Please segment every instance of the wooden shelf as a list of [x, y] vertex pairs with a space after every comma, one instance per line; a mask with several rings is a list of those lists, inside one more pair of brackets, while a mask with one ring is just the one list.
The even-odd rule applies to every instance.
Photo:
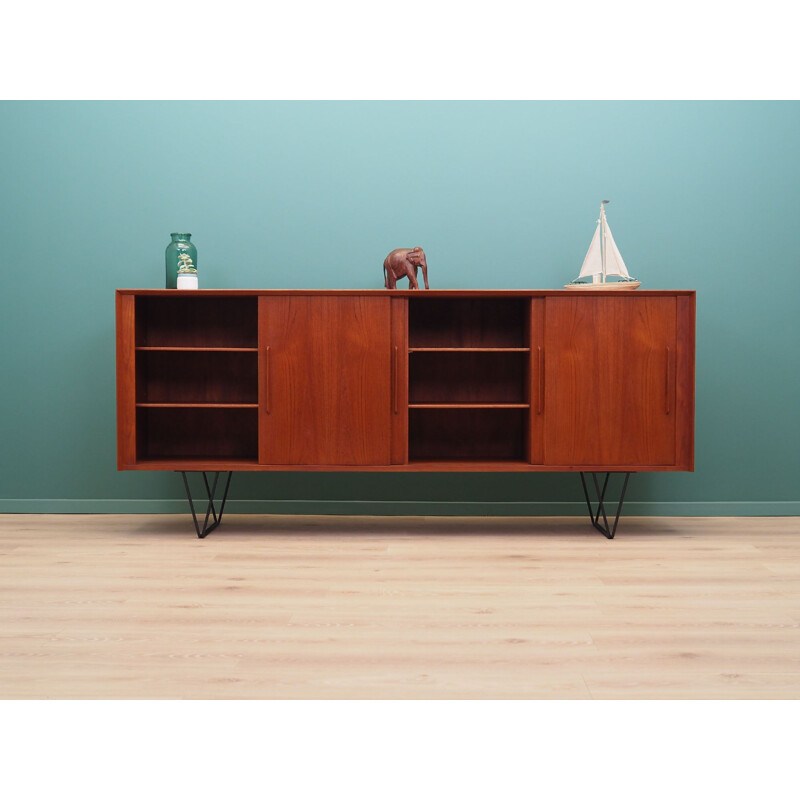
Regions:
[[136, 447], [137, 461], [184, 461], [188, 462], [219, 461], [244, 462], [257, 460], [258, 408], [256, 404], [200, 403], [138, 403], [136, 407], [137, 436]]
[[257, 458], [247, 457], [216, 458], [210, 457], [199, 457], [195, 455], [176, 454], [168, 457], [144, 457], [137, 460], [135, 468], [145, 470], [176, 471], [246, 471], [259, 469], [259, 463]]
[[136, 349], [137, 407], [258, 407], [258, 349], [211, 347], [207, 348], [193, 347], [140, 346]]
[[524, 347], [505, 347], [497, 348], [475, 347], [417, 347], [413, 348], [409, 348], [409, 353], [422, 352], [441, 353], [497, 353], [530, 352], [530, 348]]
[[450, 402], [444, 401], [434, 403], [421, 403], [409, 406], [409, 461], [444, 462], [458, 461], [471, 462], [512, 461], [523, 460], [525, 455], [523, 440], [529, 406], [522, 403]]
[[259, 348], [253, 347], [196, 347], [138, 346], [135, 351], [164, 352], [250, 352], [257, 353]]
[[527, 306], [512, 299], [449, 299], [420, 303], [416, 299], [409, 301], [408, 366], [409, 460], [418, 463], [445, 463], [510, 462], [524, 457], [525, 417], [530, 408], [529, 391], [526, 384], [530, 344]]
[[441, 298], [410, 299], [408, 305], [408, 346], [411, 350], [431, 348], [437, 350], [462, 349], [486, 350], [527, 348], [530, 344], [528, 334], [528, 305], [517, 298], [482, 297], [478, 298]]
[[258, 403], [249, 404], [237, 403], [136, 403], [136, 408], [231, 408], [244, 409], [249, 408], [258, 409]]
[[530, 404], [524, 403], [497, 403], [465, 402], [432, 402], [430, 403], [409, 403], [408, 408], [411, 409], [512, 409], [525, 409], [530, 408]]
[[500, 348], [426, 349], [409, 358], [409, 408], [528, 408], [530, 401], [526, 387], [527, 361], [530, 350]]
[[529, 470], [532, 466], [527, 462], [520, 459], [496, 459], [474, 458], [452, 458], [447, 460], [437, 459], [409, 459], [407, 467], [428, 471], [461, 471], [465, 469], [472, 471], [480, 471], [484, 469], [488, 471], [516, 471]]
[[218, 297], [202, 296], [195, 293], [175, 292], [161, 296], [144, 295], [135, 297], [135, 344], [137, 348], [255, 349], [258, 341], [258, 301], [256, 297], [236, 296]]

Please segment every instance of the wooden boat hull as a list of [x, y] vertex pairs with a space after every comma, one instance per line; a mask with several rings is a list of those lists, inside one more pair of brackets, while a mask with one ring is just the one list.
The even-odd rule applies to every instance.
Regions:
[[619, 282], [595, 283], [572, 284], [568, 284], [563, 288], [574, 290], [599, 290], [603, 291], [626, 290], [634, 290], [641, 286], [641, 281], [623, 281]]

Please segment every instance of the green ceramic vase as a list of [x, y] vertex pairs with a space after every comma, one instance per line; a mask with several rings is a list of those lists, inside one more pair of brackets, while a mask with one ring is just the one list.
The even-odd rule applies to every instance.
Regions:
[[185, 258], [179, 258], [182, 256], [189, 257], [191, 264], [196, 270], [197, 264], [197, 250], [195, 245], [190, 242], [191, 234], [187, 233], [171, 233], [172, 240], [166, 249], [166, 289], [177, 289], [177, 283], [178, 269], [182, 262], [186, 262], [188, 267], [189, 265]]

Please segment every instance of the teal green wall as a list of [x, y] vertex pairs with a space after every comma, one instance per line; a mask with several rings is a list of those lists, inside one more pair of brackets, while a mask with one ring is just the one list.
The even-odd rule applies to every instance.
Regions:
[[[192, 231], [203, 288], [382, 288], [382, 259], [394, 247], [422, 245], [427, 253], [434, 288], [557, 288], [576, 275], [592, 235], [600, 199], [609, 198], [608, 219], [631, 272], [650, 289], [697, 289], [696, 473], [636, 475], [629, 491], [631, 513], [800, 514], [800, 102], [5, 102], [0, 104], [0, 324], [2, 333], [0, 511], [184, 511], [180, 479], [172, 473], [117, 473], [115, 463], [114, 289], [163, 286], [163, 254], [171, 231]], [[233, 511], [363, 511], [369, 513], [582, 513], [579, 483], [575, 475], [444, 475], [260, 474], [235, 477]]]

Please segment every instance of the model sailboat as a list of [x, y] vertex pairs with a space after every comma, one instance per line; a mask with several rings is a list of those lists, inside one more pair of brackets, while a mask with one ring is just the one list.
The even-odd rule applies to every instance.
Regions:
[[[564, 287], [568, 289], [605, 290], [633, 290], [640, 286], [641, 282], [630, 277], [607, 223], [604, 207], [609, 201], [605, 200], [601, 202], [600, 218], [578, 278]], [[615, 276], [620, 280], [607, 281], [608, 276]], [[591, 278], [591, 282], [581, 282], [581, 278]]]

